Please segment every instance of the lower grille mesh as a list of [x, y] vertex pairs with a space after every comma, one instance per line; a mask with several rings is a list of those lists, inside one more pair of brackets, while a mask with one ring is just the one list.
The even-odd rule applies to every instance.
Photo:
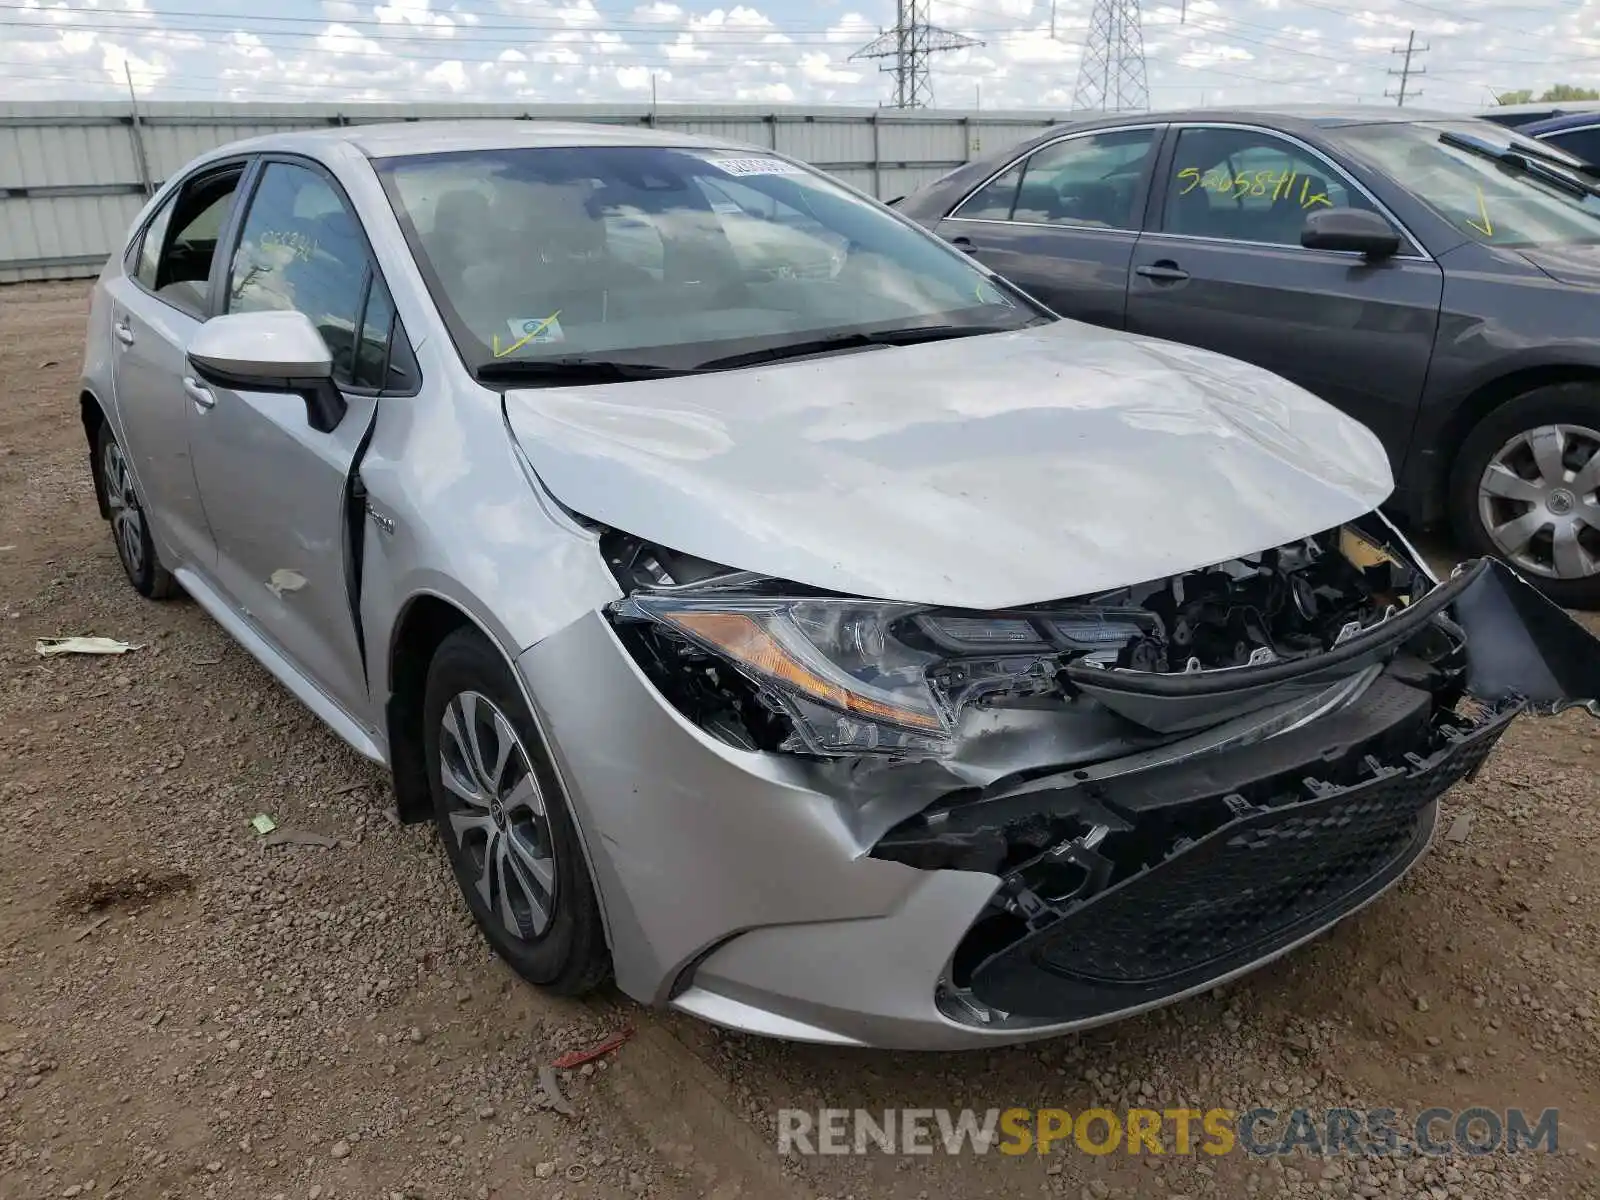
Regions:
[[[1351, 781], [1350, 761], [1334, 769], [1342, 785], [1304, 777], [1297, 794], [1256, 795], [1254, 807], [1239, 794], [1217, 795], [1210, 802], [1224, 801], [1235, 816], [1203, 836], [1177, 845], [1161, 861], [1052, 917], [1038, 913], [1034, 927], [977, 963], [969, 980], [972, 1001], [1012, 1017], [1074, 1022], [1128, 1012], [1210, 985], [1316, 932], [1391, 885], [1422, 852], [1435, 818], [1434, 801], [1452, 785], [1477, 770], [1522, 706], [1511, 705], [1470, 718], [1444, 717], [1437, 725], [1430, 754], [1409, 753], [1385, 763], [1365, 757], [1364, 777]], [[1308, 762], [1306, 777], [1333, 765]], [[993, 936], [981, 922], [967, 937]]]

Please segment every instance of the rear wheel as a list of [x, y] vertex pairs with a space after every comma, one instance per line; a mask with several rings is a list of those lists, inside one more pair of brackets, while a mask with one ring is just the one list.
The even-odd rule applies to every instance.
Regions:
[[1600, 608], [1600, 385], [1569, 383], [1536, 388], [1495, 410], [1471, 432], [1462, 446], [1452, 476], [1450, 502], [1457, 535], [1473, 552], [1501, 557], [1555, 601], [1570, 608]]
[[608, 975], [610, 963], [597, 901], [563, 790], [538, 731], [504, 660], [475, 629], [462, 629], [444, 639], [430, 665], [424, 704], [424, 745], [437, 827], [456, 878], [477, 925], [497, 952], [525, 979], [563, 995], [588, 992]]
[[177, 591], [173, 576], [161, 565], [154, 546], [145, 512], [136, 491], [132, 472], [123, 450], [107, 422], [101, 421], [97, 438], [98, 485], [102, 491], [118, 556], [131, 585], [142, 595], [151, 599], [166, 599]]

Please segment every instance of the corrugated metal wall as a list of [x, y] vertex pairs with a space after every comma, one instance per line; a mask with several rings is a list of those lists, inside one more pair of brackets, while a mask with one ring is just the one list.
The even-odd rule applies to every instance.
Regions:
[[551, 119], [653, 125], [773, 148], [813, 164], [882, 199], [903, 195], [974, 157], [1014, 144], [1063, 119], [1061, 114], [932, 112], [830, 108], [772, 110], [745, 106], [579, 106], [471, 105], [311, 105], [156, 103], [141, 106], [138, 121], [125, 103], [0, 103], [0, 282], [93, 275], [121, 243], [147, 192], [194, 157], [219, 145], [262, 134], [341, 124], [471, 117]]

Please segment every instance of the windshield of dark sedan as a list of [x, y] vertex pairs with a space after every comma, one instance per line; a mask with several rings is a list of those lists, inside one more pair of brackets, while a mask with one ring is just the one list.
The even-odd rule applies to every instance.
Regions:
[[1491, 145], [1497, 151], [1510, 149], [1566, 159], [1570, 157], [1486, 121], [1377, 124], [1339, 130], [1338, 139], [1394, 178], [1470, 238], [1496, 245], [1525, 246], [1600, 242], [1600, 197], [1541, 178], [1536, 174], [1439, 140], [1447, 131]]
[[643, 147], [550, 147], [452, 153], [392, 159], [378, 164], [387, 192], [464, 358], [475, 371], [490, 363], [584, 356], [691, 368], [703, 361], [841, 334], [870, 333], [932, 325], [1004, 331], [1038, 320], [1041, 312], [947, 247], [808, 169], [753, 151]]

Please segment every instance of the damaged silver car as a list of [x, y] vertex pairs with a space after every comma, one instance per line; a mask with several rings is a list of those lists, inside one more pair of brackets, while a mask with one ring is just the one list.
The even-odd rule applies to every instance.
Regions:
[[652, 130], [511, 123], [347, 127], [240, 142], [195, 161], [157, 193], [95, 288], [80, 399], [98, 499], [130, 582], [153, 599], [183, 588], [355, 750], [392, 770], [402, 819], [434, 822], [471, 914], [497, 952], [531, 982], [571, 994], [613, 977], [626, 994], [754, 1033], [840, 1044], [948, 1048], [1039, 1038], [1137, 1012], [1235, 977], [1311, 938], [1392, 886], [1429, 846], [1442, 792], [1477, 769], [1512, 720], [1600, 697], [1600, 645], [1500, 562], [1472, 561], [1441, 581], [1377, 510], [1392, 490], [1388, 460], [1370, 432], [1281, 378], [1208, 352], [1067, 322], [889, 210], [779, 154]]

